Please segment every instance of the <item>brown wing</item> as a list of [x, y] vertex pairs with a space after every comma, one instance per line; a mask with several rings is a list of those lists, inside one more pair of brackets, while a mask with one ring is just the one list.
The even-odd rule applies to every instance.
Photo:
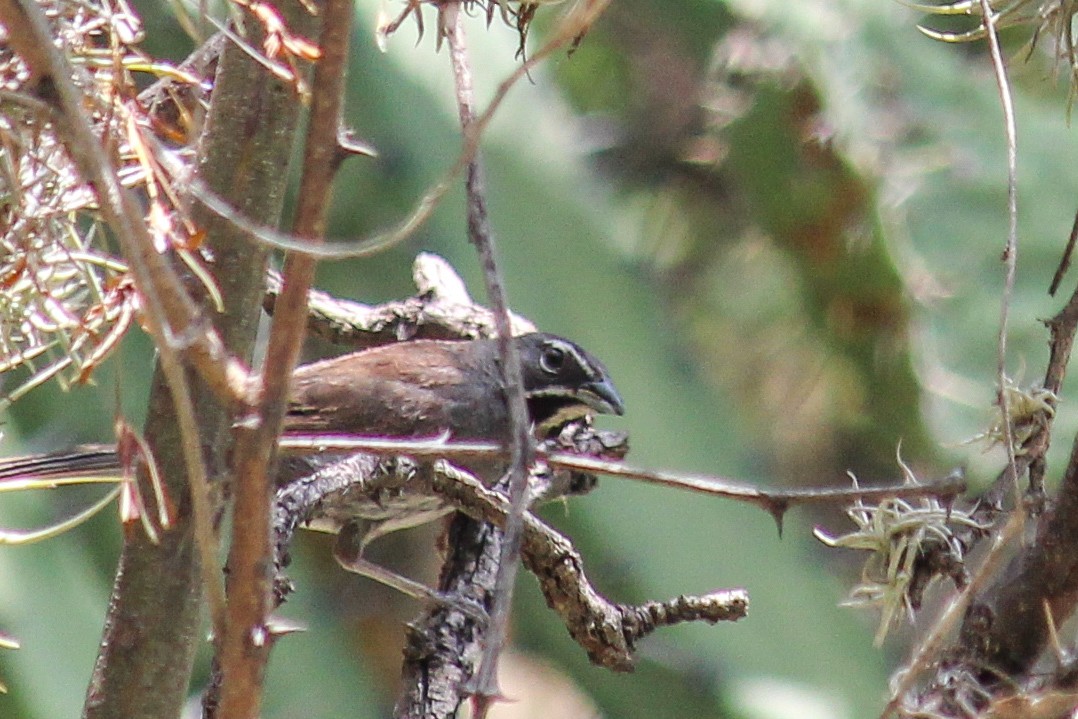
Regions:
[[400, 437], [431, 436], [455, 428], [454, 419], [467, 399], [469, 384], [466, 356], [469, 343], [415, 341], [385, 346], [311, 364], [298, 368], [294, 376], [290, 406], [286, 421], [286, 432], [347, 432], [357, 434]]

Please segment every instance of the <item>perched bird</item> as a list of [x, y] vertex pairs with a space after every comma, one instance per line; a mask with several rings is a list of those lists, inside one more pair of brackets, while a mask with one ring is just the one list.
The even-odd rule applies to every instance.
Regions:
[[[509, 417], [496, 340], [450, 341], [421, 340], [388, 345], [303, 366], [294, 375], [291, 400], [285, 423], [285, 434], [318, 434], [344, 432], [402, 438], [446, 435], [453, 440], [502, 440], [508, 437]], [[534, 435], [541, 440], [566, 422], [588, 413], [624, 413], [623, 402], [602, 363], [573, 342], [550, 334], [534, 333], [513, 338], [520, 356], [525, 397]], [[318, 515], [307, 518], [308, 527], [334, 532], [350, 519], [363, 519], [362, 545], [392, 531], [428, 522], [452, 510], [442, 500], [414, 484], [395, 491], [382, 491], [372, 496], [356, 486], [318, 505]], [[356, 475], [358, 462], [335, 454], [282, 457], [278, 472], [278, 484], [321, 473], [336, 476], [327, 483], [341, 483], [342, 475]], [[507, 467], [504, 460], [467, 461], [462, 465], [488, 484], [498, 479]]]
[[[300, 366], [294, 374], [290, 403], [284, 425], [284, 435], [334, 433], [400, 438], [443, 436], [460, 440], [501, 440], [508, 436], [508, 411], [496, 340], [477, 340], [419, 340], [390, 344]], [[624, 413], [624, 404], [603, 364], [577, 344], [549, 333], [532, 333], [512, 338], [522, 362], [524, 393], [535, 434], [541, 438], [565, 422], [588, 413]], [[15, 477], [50, 478], [117, 474], [121, 467], [114, 446], [94, 445], [67, 452], [0, 460], [0, 481]], [[279, 487], [317, 468], [324, 460], [312, 456], [282, 461], [277, 480]]]
[[[294, 373], [284, 435], [349, 434], [395, 438], [444, 437], [459, 440], [503, 440], [509, 436], [509, 412], [496, 340], [417, 340], [386, 345], [301, 366]], [[370, 541], [389, 532], [429, 522], [454, 510], [420, 482], [407, 481], [389, 486], [369, 486], [364, 475], [379, 465], [369, 455], [333, 453], [283, 456], [278, 463], [275, 529], [286, 537], [277, 562], [288, 564], [287, 547], [296, 524], [340, 534], [333, 553], [343, 567], [421, 598], [450, 601], [428, 589], [362, 558], [363, 549]], [[592, 413], [623, 414], [624, 404], [603, 364], [575, 343], [550, 334], [534, 333], [512, 338], [521, 359], [523, 388], [535, 438], [547, 438], [567, 421]], [[0, 481], [17, 477], [48, 478], [119, 475], [121, 468], [115, 446], [92, 446], [72, 452], [0, 460]], [[488, 460], [463, 465], [487, 484], [497, 480], [506, 467], [503, 460]], [[317, 483], [319, 490], [311, 503], [306, 490]], [[276, 590], [282, 597], [289, 583], [283, 582]]]
[[[294, 374], [291, 399], [285, 423], [285, 433], [345, 432], [398, 437], [431, 436], [447, 432], [452, 439], [495, 440], [507, 437], [509, 420], [496, 340], [449, 341], [419, 340], [387, 345], [299, 367]], [[521, 359], [524, 389], [531, 421], [539, 433], [589, 412], [623, 414], [623, 403], [602, 363], [573, 342], [550, 334], [534, 333], [513, 338]]]

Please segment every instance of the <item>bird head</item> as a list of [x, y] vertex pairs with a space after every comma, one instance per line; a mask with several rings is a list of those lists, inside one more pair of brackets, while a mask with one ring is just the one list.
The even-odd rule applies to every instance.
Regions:
[[549, 428], [588, 414], [597, 413], [623, 415], [625, 410], [623, 401], [605, 367], [600, 361], [575, 343], [554, 335], [543, 333], [533, 333], [515, 337], [521, 360], [525, 395], [532, 420], [539, 428]]

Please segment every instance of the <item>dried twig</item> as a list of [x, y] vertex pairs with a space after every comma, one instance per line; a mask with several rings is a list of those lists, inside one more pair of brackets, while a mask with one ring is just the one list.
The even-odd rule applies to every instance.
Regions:
[[499, 84], [490, 102], [463, 134], [462, 150], [456, 161], [445, 173], [418, 201], [411, 213], [392, 228], [368, 237], [330, 241], [318, 246], [312, 246], [304, 240], [254, 221], [197, 178], [192, 180], [188, 189], [206, 207], [268, 246], [277, 249], [307, 254], [322, 260], [364, 257], [379, 253], [407, 239], [430, 218], [445, 195], [455, 187], [456, 180], [465, 170], [478, 151], [482, 135], [512, 88], [543, 60], [583, 37], [611, 0], [579, 0], [549, 33], [546, 43]]
[[[440, 589], [456, 600], [486, 606], [499, 552], [483, 552], [484, 561], [475, 561], [476, 539], [488, 542], [484, 522], [504, 529], [512, 513], [507, 497], [445, 461], [428, 459], [413, 463], [361, 453], [349, 455], [278, 491], [275, 525], [280, 569], [287, 565], [288, 547], [295, 529], [303, 523], [328, 520], [336, 522], [379, 511], [379, 499], [406, 491], [425, 493], [480, 520], [472, 528], [456, 523], [452, 532], [450, 565], [462, 573], [444, 573]], [[530, 514], [524, 513], [523, 562], [538, 577], [549, 606], [561, 616], [569, 632], [597, 664], [622, 672], [632, 669], [634, 643], [657, 628], [681, 622], [734, 620], [745, 615], [748, 596], [741, 590], [723, 590], [699, 597], [681, 596], [668, 602], [649, 602], [636, 606], [611, 603], [593, 588], [583, 572], [582, 561], [570, 542]], [[461, 686], [471, 677], [480, 653], [474, 650], [482, 634], [474, 619], [452, 605], [432, 607], [431, 620], [412, 624], [405, 671], [406, 678], [422, 668], [422, 683], [406, 683], [406, 691], [398, 701], [398, 716], [443, 716], [456, 711]], [[574, 472], [537, 468], [531, 475], [529, 496], [537, 502], [589, 490], [593, 485]], [[565, 457], [568, 446], [591, 453], [620, 455], [625, 449], [612, 438], [579, 425], [553, 440], [562, 451], [549, 452], [550, 457]], [[278, 599], [283, 599], [291, 589], [286, 579], [280, 575], [276, 583]], [[461, 534], [466, 528], [478, 534]]]
[[[122, 186], [112, 162], [95, 136], [83, 102], [83, 94], [72, 79], [76, 73], [62, 51], [54, 46], [44, 13], [35, 1], [23, 0], [8, 0], [6, 18], [8, 34], [19, 33], [33, 38], [43, 51], [33, 59], [46, 64], [35, 69], [42, 98], [57, 109], [56, 122], [71, 157], [85, 180], [97, 190], [101, 211], [112, 228], [130, 264], [143, 304], [143, 318], [158, 347], [161, 366], [169, 385], [186, 466], [196, 497], [194, 514], [200, 546], [205, 556], [213, 556], [211, 522], [206, 505], [198, 499], [208, 494], [208, 482], [198, 442], [199, 433], [188, 380], [181, 359], [181, 355], [197, 368], [208, 384], [229, 400], [236, 398], [245, 370], [228, 354], [216, 333], [204, 322], [167, 259], [156, 251], [135, 198]], [[218, 621], [223, 603], [220, 578], [210, 566], [203, 576]]]
[[[478, 253], [495, 324], [495, 329], [509, 413], [509, 464], [506, 482], [512, 510], [502, 536], [496, 578], [489, 605], [490, 620], [485, 632], [485, 652], [477, 673], [471, 680], [469, 690], [475, 695], [477, 717], [485, 718], [490, 702], [500, 696], [496, 674], [497, 660], [505, 640], [520, 547], [528, 474], [534, 451], [525, 401], [520, 356], [510, 340], [512, 333], [508, 301], [497, 259], [496, 242], [488, 219], [482, 166], [477, 154], [468, 164], [466, 172], [467, 221], [468, 237]], [[475, 120], [474, 95], [462, 16], [458, 2], [448, 2], [441, 11], [448, 17], [446, 32], [462, 131], [466, 134]]]
[[1070, 233], [1058, 266], [1049, 287], [1049, 295], [1054, 296], [1070, 266], [1076, 243], [1078, 243], [1078, 212], [1076, 212]]
[[[599, 457], [555, 452], [539, 447], [536, 451], [537, 458], [557, 468], [621, 478], [748, 503], [780, 518], [793, 506], [819, 503], [838, 504], [857, 499], [907, 498], [930, 497], [950, 499], [966, 491], [966, 482], [959, 471], [938, 480], [916, 484], [864, 487], [825, 487], [790, 489], [778, 489], [756, 486], [725, 477], [646, 469]], [[504, 456], [504, 449], [493, 443], [448, 441], [445, 437], [410, 440], [402, 440], [339, 434], [320, 434], [316, 435], [291, 435], [281, 440], [281, 453], [308, 453], [315, 449], [325, 452], [364, 452], [383, 455], [405, 455], [423, 459], [442, 457], [461, 459]]]
[[[524, 563], [538, 578], [548, 605], [562, 617], [571, 635], [587, 652], [593, 663], [618, 671], [630, 671], [633, 665], [632, 654], [635, 642], [659, 627], [689, 621], [705, 620], [711, 623], [742, 618], [747, 613], [748, 597], [744, 590], [723, 590], [699, 597], [681, 596], [668, 602], [650, 602], [637, 606], [611, 603], [593, 588], [583, 572], [582, 560], [570, 542], [528, 512], [522, 515], [522, 546]], [[512, 521], [514, 508], [499, 491], [485, 487], [477, 480], [443, 463], [436, 465], [432, 485], [434, 490], [452, 500], [453, 504], [470, 515], [504, 529]]]
[[1010, 469], [1017, 476], [1015, 443], [1012, 431], [1010, 399], [1007, 391], [1006, 354], [1009, 312], [1014, 290], [1017, 265], [1018, 244], [1017, 239], [1017, 148], [1016, 125], [1012, 96], [996, 27], [996, 17], [989, 0], [979, 0], [983, 25], [988, 41], [993, 68], [999, 92], [1005, 127], [1008, 175], [1008, 232], [1003, 257], [1005, 265], [1005, 282], [1001, 300], [1000, 321], [997, 344], [997, 372], [998, 402], [1002, 413], [1006, 452]]
[[[220, 710], [224, 717], [257, 717], [260, 713], [262, 686], [269, 644], [264, 638], [271, 601], [271, 579], [264, 569], [272, 559], [270, 532], [272, 487], [270, 469], [287, 405], [290, 383], [305, 335], [307, 294], [314, 277], [316, 261], [309, 256], [290, 255], [285, 262], [283, 290], [276, 307], [263, 369], [253, 380], [249, 402], [254, 413], [253, 421], [238, 428], [233, 474], [241, 480], [236, 485], [232, 540], [230, 547], [228, 619], [219, 655], [222, 675]], [[330, 0], [321, 7], [320, 58], [315, 70], [302, 177], [293, 231], [296, 236], [309, 238], [313, 245], [322, 239], [336, 169], [337, 137], [354, 7], [346, 0]]]

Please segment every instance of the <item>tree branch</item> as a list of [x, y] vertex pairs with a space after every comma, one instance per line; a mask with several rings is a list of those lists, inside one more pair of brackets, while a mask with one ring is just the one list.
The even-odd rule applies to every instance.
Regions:
[[[103, 641], [85, 711], [87, 717], [176, 717], [186, 700], [192, 661], [203, 634], [198, 626], [202, 576], [221, 582], [216, 551], [208, 547], [214, 536], [213, 523], [222, 506], [223, 488], [214, 486], [211, 497], [198, 483], [188, 483], [172, 408], [173, 396], [159, 370], [152, 388], [146, 435], [171, 495], [179, 500], [178, 522], [156, 548], [131, 533], [126, 539]], [[222, 50], [205, 130], [201, 138], [198, 168], [202, 180], [268, 223], [280, 215], [286, 174], [279, 169], [288, 163], [298, 106], [286, 83], [273, 78], [231, 43]], [[259, 299], [263, 291], [261, 272], [269, 252], [252, 245], [244, 233], [196, 207], [195, 223], [204, 230], [214, 259], [210, 267], [222, 300], [223, 313], [213, 317], [222, 341], [234, 357], [249, 359], [257, 327]], [[197, 425], [201, 431], [195, 445], [213, 477], [224, 477], [231, 440], [230, 402], [221, 401], [219, 388], [192, 375], [190, 393], [183, 389], [180, 396], [197, 406]], [[192, 502], [203, 504], [197, 546], [203, 550], [201, 561], [193, 553]], [[146, 628], [132, 641], [132, 628]]]
[[[528, 469], [535, 453], [525, 401], [520, 356], [511, 340], [512, 333], [508, 299], [498, 263], [496, 243], [487, 213], [482, 167], [478, 152], [467, 165], [465, 182], [468, 236], [478, 254], [486, 286], [488, 300], [493, 313], [503, 382], [509, 411], [509, 467], [504, 482], [512, 507], [511, 518], [504, 526], [504, 536], [499, 538], [493, 532], [489, 541], [500, 545], [495, 580], [487, 607], [491, 618], [485, 630], [485, 652], [476, 675], [471, 678], [469, 689], [476, 697], [478, 718], [484, 717], [491, 701], [501, 695], [497, 683], [497, 659], [505, 641], [521, 542], [521, 535], [526, 504]], [[451, 1], [440, 9], [447, 22], [445, 31], [453, 73], [462, 132], [467, 133], [476, 118], [470, 63], [468, 59], [463, 19], [459, 2]], [[473, 535], [476, 541], [475, 558], [477, 562], [492, 551], [480, 540], [489, 533], [460, 522], [462, 534]], [[455, 547], [450, 559], [459, 556], [461, 564], [468, 565], [467, 556]]]
[[[291, 378], [305, 335], [307, 294], [314, 277], [316, 260], [306, 255], [289, 255], [285, 263], [283, 288], [273, 320], [264, 365], [251, 387], [253, 416], [237, 428], [234, 473], [237, 480], [229, 563], [228, 619], [219, 654], [222, 678], [220, 711], [222, 716], [255, 719], [260, 713], [263, 677], [268, 656], [267, 619], [271, 604], [271, 508], [274, 491], [271, 470], [286, 408]], [[303, 170], [293, 234], [317, 244], [325, 234], [325, 221], [337, 166], [337, 137], [354, 8], [348, 0], [328, 0], [321, 6], [320, 59], [315, 68]]]

